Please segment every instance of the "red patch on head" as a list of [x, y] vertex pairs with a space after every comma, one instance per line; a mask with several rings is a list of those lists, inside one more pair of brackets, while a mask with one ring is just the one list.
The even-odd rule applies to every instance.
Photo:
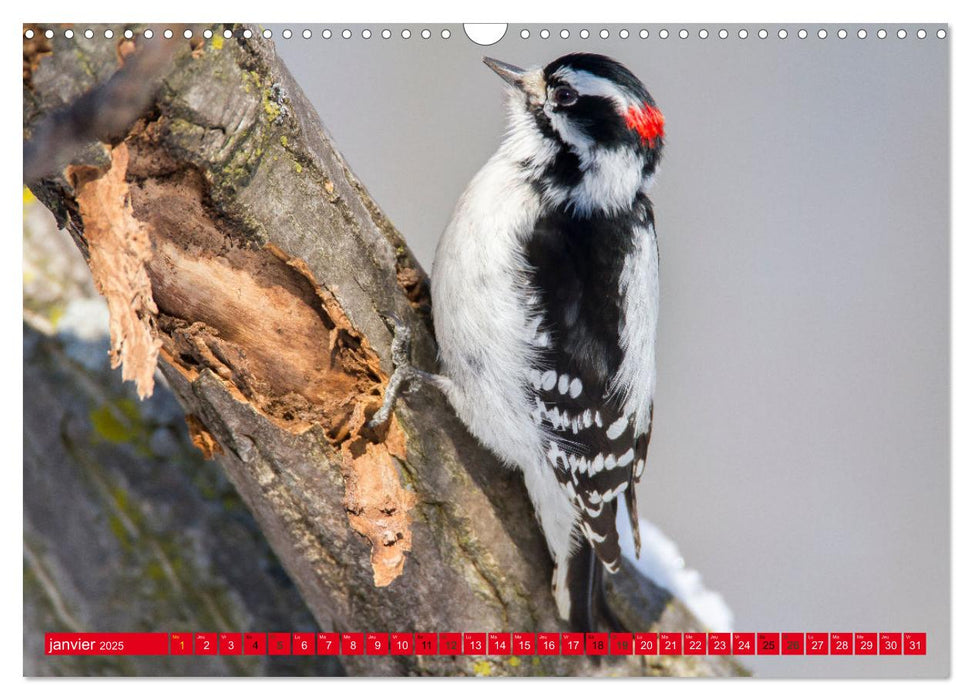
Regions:
[[642, 106], [631, 106], [624, 118], [629, 129], [637, 131], [643, 142], [654, 148], [655, 140], [664, 136], [664, 118], [662, 113], [645, 102]]

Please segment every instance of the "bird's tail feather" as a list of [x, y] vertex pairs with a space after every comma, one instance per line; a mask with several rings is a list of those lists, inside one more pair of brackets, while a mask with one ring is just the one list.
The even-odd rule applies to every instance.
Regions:
[[636, 491], [635, 487], [636, 485], [632, 480], [625, 492], [625, 497], [634, 545], [636, 558], [640, 557], [641, 542], [639, 524], [637, 512]]
[[574, 631], [585, 632], [596, 632], [602, 625], [613, 631], [628, 631], [624, 625], [619, 621], [607, 603], [603, 579], [605, 567], [596, 554], [592, 546], [584, 538], [580, 547], [568, 560], [567, 582], [570, 598], [570, 626]]

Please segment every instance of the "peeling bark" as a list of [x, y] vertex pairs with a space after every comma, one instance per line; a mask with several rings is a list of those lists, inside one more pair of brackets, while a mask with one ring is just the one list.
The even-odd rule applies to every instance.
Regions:
[[351, 526], [371, 542], [371, 562], [374, 575], [374, 585], [380, 587], [387, 586], [403, 572], [406, 554], [411, 551], [412, 541], [410, 526], [410, 512], [416, 501], [415, 493], [402, 486], [394, 461], [407, 459], [405, 435], [393, 417], [385, 442], [376, 444], [360, 439], [345, 442], [341, 449], [345, 494], [344, 502]]
[[222, 447], [209, 431], [205, 427], [201, 421], [194, 414], [187, 414], [185, 418], [188, 429], [191, 442], [202, 454], [205, 459], [210, 460], [215, 456], [219, 454], [224, 454]]
[[88, 261], [96, 287], [109, 303], [112, 369], [122, 365], [122, 378], [135, 382], [139, 398], [151, 396], [154, 386], [154, 374], [161, 342], [156, 331], [157, 312], [147, 271], [146, 264], [153, 256], [147, 226], [133, 215], [126, 178], [129, 157], [127, 145], [123, 143], [111, 151], [111, 165], [105, 173], [89, 166], [69, 166], [65, 175], [74, 190], [80, 215], [83, 219], [90, 252]]
[[[265, 39], [243, 39], [237, 26], [234, 39], [179, 47], [152, 108], [114, 145], [89, 148], [74, 160], [72, 172], [124, 172], [134, 219], [151, 240], [150, 254], [144, 264], [157, 310], [152, 312], [161, 346], [161, 369], [196, 428], [219, 444], [209, 447], [255, 517], [322, 629], [431, 631], [560, 630], [549, 588], [551, 565], [519, 477], [505, 469], [470, 437], [441, 396], [427, 388], [405, 398], [389, 425], [375, 431], [365, 425], [379, 405], [390, 371], [390, 334], [382, 315], [393, 311], [414, 329], [414, 363], [435, 368], [426, 276], [398, 234], [344, 163], [313, 109]], [[717, 657], [618, 658], [596, 663], [582, 657], [493, 658], [416, 656], [345, 658], [350, 674], [633, 675], [734, 675], [744, 671], [731, 660]], [[111, 75], [117, 51], [59, 37], [25, 83], [25, 133], [51, 112]], [[607, 583], [623, 620], [634, 630], [656, 629], [660, 620], [675, 620], [679, 630], [702, 628], [669, 594], [627, 569]], [[101, 244], [83, 194], [72, 179], [54, 176], [29, 185], [69, 230], [90, 263], [99, 257]], [[108, 166], [126, 146], [130, 155], [127, 169]], [[97, 69], [79, 70], [78, 56]]]

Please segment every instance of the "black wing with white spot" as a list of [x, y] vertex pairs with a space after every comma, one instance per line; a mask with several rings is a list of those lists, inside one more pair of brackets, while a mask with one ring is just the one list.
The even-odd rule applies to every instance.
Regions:
[[[647, 444], [646, 436], [635, 438], [632, 417], [623, 415], [616, 400], [604, 399], [604, 387], [589, 383], [584, 385], [581, 378], [565, 372], [548, 371], [538, 376], [534, 418], [550, 430], [553, 438], [548, 442], [548, 459], [559, 481], [578, 508], [580, 515], [580, 530], [609, 570], [616, 571], [620, 553], [616, 525], [616, 498], [622, 493], [632, 494], [636, 471], [643, 468]], [[594, 393], [590, 399], [582, 393], [585, 385]], [[569, 392], [571, 386], [580, 390], [574, 395]]]
[[549, 464], [579, 511], [581, 532], [609, 571], [617, 570], [620, 554], [616, 525], [616, 498], [625, 493], [637, 541], [634, 486], [644, 467], [649, 439], [649, 428], [636, 435], [637, 411], [624, 411], [623, 392], [613, 385], [626, 352], [638, 352], [639, 348], [624, 348], [621, 333], [626, 309], [621, 291], [621, 276], [625, 259], [635, 249], [634, 235], [643, 235], [650, 227], [650, 204], [644, 204], [625, 217], [580, 219], [555, 215], [539, 220], [526, 252], [533, 271], [533, 282], [540, 296], [544, 322], [537, 337], [547, 364], [531, 376], [535, 405], [533, 419], [544, 426], [551, 437], [547, 446]]

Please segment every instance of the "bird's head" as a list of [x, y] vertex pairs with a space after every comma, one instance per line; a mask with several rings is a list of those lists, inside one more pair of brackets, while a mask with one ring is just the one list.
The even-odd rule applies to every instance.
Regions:
[[549, 203], [567, 208], [577, 214], [612, 213], [630, 205], [639, 191], [648, 186], [659, 162], [664, 133], [664, 118], [640, 80], [621, 64], [607, 56], [578, 53], [562, 56], [542, 68], [524, 69], [487, 57], [484, 62], [514, 88], [510, 93], [510, 123], [504, 146], [506, 155], [515, 158]]

